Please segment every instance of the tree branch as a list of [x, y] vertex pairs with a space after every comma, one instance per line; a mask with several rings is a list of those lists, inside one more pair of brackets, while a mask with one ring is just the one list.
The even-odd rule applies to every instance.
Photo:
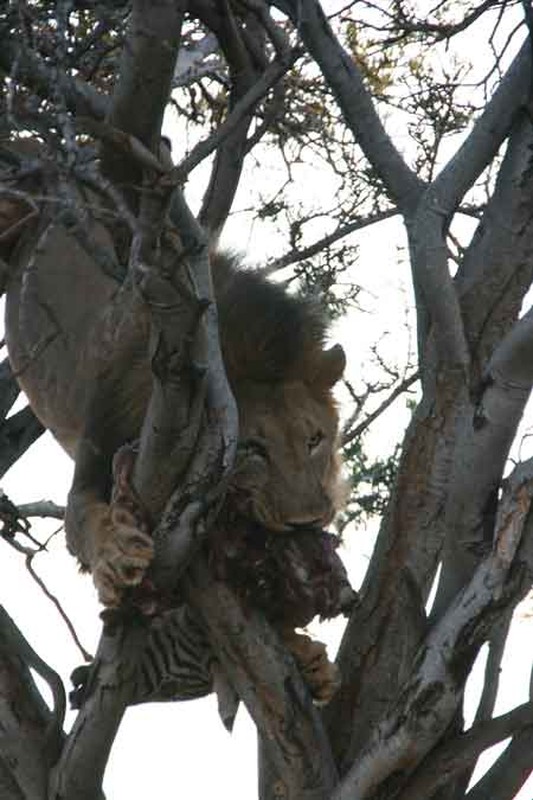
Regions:
[[509, 133], [518, 111], [526, 106], [529, 98], [531, 86], [531, 47], [527, 40], [512, 63], [491, 99], [461, 146], [435, 179], [428, 191], [427, 202], [436, 206], [444, 219], [448, 218], [456, 209], [468, 190], [494, 157]]
[[264, 274], [271, 275], [295, 263], [311, 258], [318, 253], [329, 247], [337, 241], [357, 231], [362, 230], [374, 224], [398, 215], [398, 209], [389, 209], [384, 211], [375, 213], [365, 218], [358, 218], [344, 225], [340, 225], [334, 232], [326, 236], [302, 249], [293, 249], [281, 257], [268, 262], [263, 270]]
[[509, 330], [519, 315], [523, 299], [530, 286], [533, 272], [530, 256], [533, 238], [533, 228], [529, 206], [533, 198], [531, 183], [528, 178], [532, 163], [532, 147], [533, 137], [529, 115], [525, 111], [517, 115], [507, 143], [505, 154], [498, 173], [494, 190], [477, 229], [466, 251], [455, 280], [468, 340], [474, 360], [475, 376], [485, 369], [487, 360], [499, 344], [503, 334]]
[[429, 632], [415, 661], [412, 674], [403, 689], [395, 708], [375, 729], [366, 748], [333, 795], [333, 800], [364, 800], [394, 773], [401, 772], [408, 774], [418, 765], [448, 728], [461, 699], [465, 681], [480, 646], [493, 623], [496, 612], [517, 602], [517, 596], [525, 587], [516, 584], [511, 570], [517, 549], [520, 543], [533, 496], [533, 461], [516, 468], [508, 483], [500, 505], [493, 550], [476, 571], [471, 581], [446, 614]]
[[93, 117], [100, 120], [104, 119], [109, 109], [109, 98], [100, 93], [79, 78], [73, 78], [48, 66], [37, 53], [21, 46], [20, 38], [11, 37], [6, 32], [2, 30], [2, 47], [0, 51], [0, 69], [28, 86], [41, 97], [50, 98], [59, 90], [64, 98], [68, 108], [75, 113]]
[[328, 800], [337, 780], [336, 771], [328, 742], [324, 734], [317, 711], [292, 659], [281, 644], [278, 637], [265, 620], [252, 610], [243, 611], [227, 586], [214, 581], [204, 564], [197, 560], [193, 566], [187, 585], [187, 596], [190, 603], [202, 616], [217, 655], [236, 692], [243, 701], [257, 726], [259, 735], [268, 741], [269, 759], [275, 771], [278, 786], [288, 800]]
[[22, 504], [17, 506], [20, 515], [26, 518], [34, 517], [49, 518], [54, 518], [59, 520], [63, 520], [65, 515], [65, 506], [60, 506], [51, 501], [43, 501], [45, 500]]
[[513, 800], [531, 773], [531, 754], [533, 746], [533, 726], [529, 726], [515, 736], [503, 753], [466, 796], [466, 800], [486, 800], [486, 798], [498, 798], [498, 800]]
[[528, 97], [530, 53], [525, 45], [510, 68], [501, 84], [464, 143], [428, 189], [420, 206], [410, 221], [409, 234], [414, 286], [419, 310], [418, 319], [419, 362], [423, 363], [430, 323], [435, 336], [437, 351], [441, 361], [465, 369], [470, 361], [461, 312], [448, 267], [448, 252], [444, 236], [452, 216], [466, 192], [493, 157], [510, 130], [518, 109], [524, 105]]
[[353, 59], [348, 55], [334, 35], [318, 0], [308, 0], [303, 4], [294, 0], [278, 0], [275, 4], [281, 11], [289, 16], [307, 49], [319, 66], [338, 103], [346, 122], [366, 156], [381, 178], [392, 201], [402, 213], [412, 212], [418, 203], [425, 185], [407, 165], [387, 134], [377, 114], [369, 92]]
[[[248, 141], [247, 137], [254, 110], [262, 98], [257, 96], [256, 101], [241, 118], [241, 123], [233, 128], [226, 136], [216, 150], [214, 161], [208, 186], [204, 194], [198, 220], [212, 236], [220, 232], [230, 210], [241, 175], [244, 159], [248, 151]], [[238, 102], [244, 98], [257, 79], [261, 68], [268, 63], [264, 50], [264, 31], [262, 26], [258, 26], [254, 18], [250, 14], [246, 19], [246, 27], [240, 27], [228, 0], [222, 4], [222, 11], [216, 33], [229, 67], [231, 83], [228, 110], [229, 115]], [[286, 54], [289, 48], [287, 43], [284, 48], [278, 49], [277, 54], [282, 57]], [[246, 45], [253, 38], [253, 49]], [[262, 56], [258, 64], [258, 53]]]
[[[2, 725], [0, 729], [0, 769], [3, 764], [10, 764], [10, 772], [16, 784], [23, 788], [22, 797], [45, 799], [48, 768], [57, 760], [63, 736], [63, 725], [65, 710], [65, 692], [60, 678], [37, 654], [22, 635], [2, 606], [0, 606], [0, 692], [3, 708]], [[50, 687], [55, 707], [51, 713], [36, 687], [29, 668], [34, 669]], [[14, 793], [13, 797], [22, 796]]]
[[374, 411], [369, 414], [358, 424], [354, 427], [350, 426], [343, 431], [340, 443], [344, 446], [360, 436], [398, 397], [409, 389], [419, 378], [419, 372], [418, 371], [403, 380], [397, 385], [389, 395]]
[[[123, 49], [119, 77], [114, 90], [108, 122], [114, 127], [130, 134], [149, 150], [157, 154], [164, 110], [170, 94], [181, 34], [181, 26], [186, 3], [173, 0], [162, 0], [155, 5], [148, 0], [134, 0], [129, 21], [126, 44]], [[132, 191], [132, 186], [136, 185], [138, 190], [141, 184], [141, 172], [135, 163], [111, 146], [105, 143], [102, 149], [102, 171], [116, 186], [129, 187], [126, 196], [131, 207], [135, 208], [138, 201], [138, 194]]]
[[498, 487], [515, 433], [528, 399], [532, 376], [528, 370], [531, 332], [528, 318], [516, 322], [524, 294], [530, 284], [533, 273], [530, 255], [533, 239], [533, 229], [529, 207], [531, 200], [531, 183], [527, 178], [531, 165], [531, 124], [522, 113], [516, 121], [499, 174], [495, 190], [479, 230], [464, 258], [460, 275], [456, 283], [472, 361], [469, 378], [470, 388], [457, 418], [457, 448], [451, 473], [445, 512], [446, 538], [443, 553], [443, 567], [437, 595], [432, 612], [433, 619], [443, 613], [458, 592], [469, 580], [482, 555], [490, 545]]
[[530, 309], [521, 319], [517, 321], [509, 333], [503, 339], [494, 353], [487, 366], [487, 381], [497, 383], [503, 387], [511, 388], [516, 392], [528, 395], [533, 383], [533, 365], [531, 361], [531, 355], [533, 351], [533, 309]]
[[177, 185], [182, 183], [193, 169], [206, 158], [239, 126], [252, 109], [283, 76], [301, 54], [300, 48], [296, 48], [286, 53], [283, 57], [274, 59], [256, 82], [235, 104], [231, 112], [224, 122], [206, 140], [199, 142], [183, 160], [175, 166], [171, 176]]
[[27, 406], [3, 422], [0, 426], [0, 478], [4, 475], [8, 470], [33, 443], [41, 436], [45, 429], [41, 422], [36, 418], [31, 408]]
[[[456, 738], [444, 743], [429, 754], [427, 762], [423, 762], [412, 778], [402, 789], [396, 800], [426, 800], [434, 795], [437, 789], [450, 784], [462, 772], [473, 767], [480, 754], [488, 748], [508, 737], [516, 735], [527, 735], [530, 741], [533, 734], [533, 704], [528, 702], [497, 718], [475, 724], [470, 730]], [[510, 799], [510, 795], [486, 793], [478, 796], [484, 798], [493, 797]], [[470, 798], [471, 792], [466, 796]]]

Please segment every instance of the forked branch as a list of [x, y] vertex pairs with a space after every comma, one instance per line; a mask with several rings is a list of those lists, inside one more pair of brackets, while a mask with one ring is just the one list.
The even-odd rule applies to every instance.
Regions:
[[461, 700], [465, 682], [477, 652], [501, 609], [513, 605], [526, 588], [521, 572], [513, 570], [516, 554], [523, 536], [533, 497], [533, 462], [527, 462], [517, 468], [508, 481], [500, 504], [492, 553], [480, 565], [469, 584], [442, 618], [428, 634], [416, 658], [411, 676], [402, 691], [395, 708], [376, 728], [368, 745], [333, 796], [334, 800], [365, 800], [394, 773], [410, 774], [446, 731]]

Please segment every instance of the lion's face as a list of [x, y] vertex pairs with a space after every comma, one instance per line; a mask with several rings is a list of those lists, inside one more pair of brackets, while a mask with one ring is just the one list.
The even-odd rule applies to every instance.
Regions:
[[235, 388], [240, 418], [240, 440], [231, 493], [240, 511], [272, 531], [288, 531], [300, 527], [325, 527], [331, 520], [338, 507], [342, 492], [337, 451], [337, 413], [329, 392], [296, 380], [276, 383], [246, 382]]

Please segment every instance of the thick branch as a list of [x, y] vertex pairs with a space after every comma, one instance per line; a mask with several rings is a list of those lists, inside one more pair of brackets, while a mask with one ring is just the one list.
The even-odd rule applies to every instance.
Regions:
[[[186, 598], [203, 620], [213, 649], [237, 694], [242, 698], [263, 734], [271, 739], [270, 753], [290, 797], [302, 799], [309, 796], [326, 798], [334, 784], [335, 776], [332, 760], [309, 695], [292, 661], [286, 655], [265, 621], [249, 612], [245, 615], [227, 587], [215, 581], [197, 554], [184, 581]], [[188, 565], [208, 527], [210, 507], [219, 494], [219, 487], [231, 462], [237, 438], [235, 406], [225, 376], [217, 334], [216, 306], [212, 302], [205, 311], [206, 336], [199, 339], [197, 353], [207, 360], [206, 415], [195, 453], [155, 534], [156, 552], [154, 579], [157, 586], [172, 589], [184, 567]], [[212, 296], [205, 240], [180, 193], [175, 192], [170, 214], [179, 226], [199, 297]], [[142, 499], [151, 491], [152, 473], [148, 458], [143, 469], [136, 469], [136, 487]], [[144, 426], [141, 451], [151, 452], [148, 441], [159, 434], [158, 418], [154, 417], [152, 427]], [[179, 442], [167, 438], [167, 470], [179, 449]], [[172, 381], [172, 374], [161, 369], [155, 376], [155, 382]], [[162, 403], [158, 413], [175, 413], [175, 407], [165, 410]]]
[[529, 368], [531, 345], [531, 319], [529, 315], [516, 322], [524, 294], [531, 283], [533, 232], [530, 210], [531, 198], [531, 182], [528, 177], [531, 167], [531, 124], [521, 113], [511, 134], [494, 193], [480, 228], [465, 257], [457, 285], [472, 361], [470, 376], [470, 392], [458, 418], [456, 433], [457, 444], [446, 503], [446, 540], [443, 555], [443, 569], [432, 617], [440, 615], [470, 578], [481, 557], [490, 545], [497, 493], [508, 454], [527, 401], [533, 376]]
[[123, 715], [135, 692], [135, 681], [141, 656], [147, 640], [147, 626], [130, 622], [127, 628], [119, 628], [104, 634], [101, 638], [91, 678], [95, 685], [87, 687], [87, 697], [63, 748], [57, 770], [52, 774], [49, 792], [50, 800], [95, 800], [100, 796], [103, 777], [111, 748]]
[[458, 298], [448, 267], [448, 250], [445, 238], [446, 220], [444, 212], [428, 193], [410, 223], [408, 229], [410, 253], [417, 312], [417, 327], [418, 355], [424, 385], [427, 372], [428, 352], [428, 337], [430, 326], [434, 337], [437, 363], [438, 367], [459, 371], [466, 381], [470, 358]]
[[[224, 139], [216, 150], [208, 186], [205, 192], [198, 218], [199, 222], [213, 235], [221, 230], [230, 210], [240, 178], [247, 149], [247, 137], [255, 106], [251, 106], [247, 114], [242, 115], [241, 124], [236, 126]], [[264, 52], [264, 37], [262, 28], [258, 30], [253, 19], [247, 18], [246, 34], [233, 13], [229, 2], [223, 2], [219, 18], [220, 22], [215, 31], [229, 67], [231, 85], [228, 106], [229, 114], [237, 102], [244, 97], [259, 75], [259, 67], [268, 63]], [[253, 38], [254, 52], [250, 53], [245, 43], [248, 38]], [[256, 52], [261, 54], [261, 65], [257, 64]]]
[[460, 148], [435, 179], [429, 191], [430, 203], [437, 206], [444, 219], [448, 218], [457, 207], [468, 190], [483, 171], [492, 161], [499, 148], [509, 133], [517, 112], [527, 104], [531, 87], [531, 42], [526, 41], [503, 78], [493, 96], [476, 122], [468, 136]]
[[1, 455], [0, 462], [0, 477], [4, 475], [8, 470], [20, 457], [41, 435], [45, 430], [43, 425], [35, 416], [29, 406], [27, 406], [3, 422], [0, 426], [0, 451]]
[[[450, 784], [458, 774], [472, 767], [479, 756], [483, 751], [506, 738], [515, 735], [526, 735], [530, 741], [533, 734], [533, 705], [528, 702], [497, 718], [474, 725], [469, 731], [436, 749], [429, 754], [427, 759], [395, 800], [428, 800], [439, 788]], [[485, 798], [491, 797], [503, 800], [506, 796], [510, 800], [510, 795], [503, 795], [498, 792], [487, 792], [479, 796]], [[529, 761], [531, 761], [531, 751], [529, 751]]]
[[517, 602], [517, 594], [525, 588], [507, 580], [521, 539], [533, 495], [532, 463], [528, 463], [515, 470], [500, 505], [493, 552], [479, 567], [469, 585], [438, 624], [430, 631], [415, 661], [412, 673], [402, 692], [396, 707], [375, 729], [367, 747], [333, 796], [334, 800], [364, 800], [395, 772], [409, 773], [416, 767], [444, 733], [452, 720], [462, 696], [465, 681], [478, 650], [492, 623], [493, 615], [509, 604]]
[[516, 735], [500, 757], [466, 796], [467, 800], [485, 800], [489, 798], [498, 798], [498, 800], [511, 800], [515, 798], [531, 772], [531, 768], [533, 744], [533, 725]]
[[513, 390], [528, 395], [533, 383], [533, 309], [530, 309], [513, 327], [508, 335], [503, 339], [493, 355], [487, 367], [487, 377], [490, 382], [494, 382]]
[[448, 253], [445, 236], [450, 220], [466, 192], [489, 163], [508, 134], [518, 111], [528, 99], [530, 52], [525, 44], [496, 92], [462, 146], [428, 189], [409, 226], [409, 234], [414, 285], [417, 298], [419, 357], [423, 364], [430, 323], [434, 333], [440, 362], [468, 366], [469, 355], [462, 318], [455, 288], [453, 287], [448, 265]]
[[442, 513], [446, 500], [456, 432], [455, 419], [464, 399], [454, 382], [446, 381], [439, 385], [436, 397], [422, 399], [405, 436], [392, 495], [361, 592], [360, 602], [352, 614], [339, 650], [338, 661], [343, 677], [341, 688], [325, 711], [329, 732], [341, 770], [346, 769], [358, 758], [376, 724], [396, 700], [401, 686], [411, 672], [413, 659], [426, 632], [425, 604], [440, 556], [444, 531]]
[[336, 771], [330, 749], [309, 693], [295, 667], [294, 663], [282, 646], [279, 639], [263, 618], [248, 609], [245, 614], [227, 586], [214, 582], [205, 566], [199, 561], [193, 566], [187, 586], [187, 596], [190, 603], [202, 616], [217, 655], [231, 682], [257, 725], [260, 735], [268, 740], [268, 754], [275, 771], [280, 792], [288, 800], [327, 800], [336, 782]]
[[486, 368], [486, 362], [519, 315], [523, 299], [530, 286], [533, 274], [533, 225], [530, 211], [533, 195], [529, 177], [532, 166], [532, 150], [533, 136], [530, 117], [525, 110], [517, 115], [507, 143], [504, 157], [499, 169], [494, 190], [478, 227], [466, 251], [455, 281], [460, 300], [467, 336], [474, 361], [474, 380], [479, 379], [479, 373]]
[[[65, 705], [65, 696], [61, 681], [55, 672], [39, 658], [2, 607], [0, 607], [0, 696], [2, 707], [2, 724], [0, 728], [0, 789], [5, 800], [45, 800], [48, 770], [57, 757], [63, 733], [62, 728]], [[30, 667], [36, 670], [51, 687], [55, 704], [54, 713], [50, 712], [36, 687], [30, 672]]]
[[4, 421], [8, 413], [20, 393], [20, 389], [14, 376], [13, 376], [9, 360], [6, 359], [0, 363], [0, 420]]
[[[126, 44], [123, 49], [119, 78], [115, 87], [109, 119], [111, 125], [132, 135], [153, 152], [157, 152], [163, 115], [170, 94], [181, 33], [181, 25], [186, 3], [173, 0], [161, 0], [156, 4], [147, 0], [135, 0], [132, 5]], [[102, 170], [118, 186], [141, 185], [141, 174], [129, 160], [113, 148], [104, 145], [102, 152]], [[134, 207], [138, 198], [130, 194], [130, 202]]]

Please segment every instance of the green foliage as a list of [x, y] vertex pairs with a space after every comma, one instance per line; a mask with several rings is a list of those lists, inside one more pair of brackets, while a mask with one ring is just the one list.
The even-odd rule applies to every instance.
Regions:
[[349, 499], [346, 508], [339, 519], [339, 527], [342, 531], [349, 523], [362, 524], [368, 521], [372, 517], [381, 517], [387, 506], [397, 470], [401, 447], [399, 441], [395, 446], [392, 452], [387, 456], [375, 458], [371, 458], [365, 450], [363, 438], [359, 438], [347, 444], [342, 450], [350, 491]]

